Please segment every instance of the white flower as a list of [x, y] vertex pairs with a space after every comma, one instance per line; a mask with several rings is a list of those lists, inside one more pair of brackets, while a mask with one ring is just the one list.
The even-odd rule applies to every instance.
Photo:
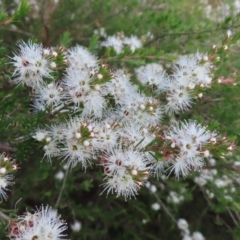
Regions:
[[64, 172], [62, 171], [60, 171], [55, 174], [55, 179], [60, 180], [62, 180], [64, 177]]
[[35, 134], [34, 136], [33, 134], [33, 138], [34, 138], [38, 141], [42, 141], [47, 137], [49, 133], [45, 130], [37, 130]]
[[60, 221], [60, 216], [57, 216], [57, 211], [48, 206], [45, 207], [45, 209], [42, 205], [39, 210], [38, 208], [33, 215], [29, 213], [23, 216], [19, 216], [17, 219], [19, 227], [18, 232], [19, 233], [12, 233], [12, 237], [13, 236], [15, 240], [32, 239], [56, 240], [66, 240], [65, 236], [67, 236], [62, 233], [67, 229], [67, 226], [65, 222], [61, 220]]
[[167, 76], [165, 71], [163, 69], [162, 65], [155, 63], [150, 63], [135, 70], [137, 77], [140, 82], [145, 85], [149, 85], [157, 89], [154, 91], [156, 91], [160, 92], [166, 89]]
[[214, 182], [214, 183], [218, 188], [222, 188], [228, 186], [229, 182], [223, 179], [216, 179]]
[[121, 175], [125, 173], [128, 173], [132, 175], [138, 175], [138, 172], [143, 173], [148, 171], [148, 166], [147, 168], [148, 160], [143, 152], [136, 151], [131, 149], [123, 150], [120, 148], [118, 149], [114, 149], [104, 157], [103, 164], [104, 167], [107, 168], [106, 174], [111, 175], [117, 174]]
[[66, 93], [66, 98], [71, 102], [72, 102], [77, 106], [78, 106], [84, 101], [86, 97], [91, 91], [91, 83], [93, 80], [88, 71], [84, 71], [84, 70], [80, 72], [74, 71], [70, 70], [72, 71], [67, 71], [67, 72], [64, 79], [62, 83], [63, 87], [66, 89], [67, 95]]
[[79, 232], [80, 231], [82, 227], [82, 223], [81, 222], [76, 220], [73, 224], [70, 225], [70, 226], [72, 230], [72, 231], [77, 232]]
[[[163, 174], [164, 168], [169, 164], [165, 161], [161, 160], [157, 161], [156, 159], [152, 157], [152, 162], [151, 171], [150, 169], [151, 173], [153, 173], [158, 179], [160, 176], [163, 181], [166, 176]], [[153, 152], [152, 154], [154, 154]]]
[[0, 199], [4, 199], [5, 200], [7, 199], [7, 195], [6, 192], [8, 189], [7, 187], [13, 184], [13, 182], [11, 181], [13, 178], [13, 176], [11, 175], [2, 175], [1, 173], [0, 178]]
[[[134, 95], [129, 95], [125, 97], [122, 101], [122, 105], [117, 108], [117, 115], [118, 113], [120, 119], [122, 119], [122, 122], [139, 124], [145, 127], [151, 127], [155, 126], [160, 123], [163, 113], [158, 101], [150, 97], [147, 97], [141, 94], [136, 94]], [[144, 107], [146, 108], [142, 108], [142, 105], [146, 106]]]
[[64, 124], [59, 124], [57, 125], [51, 125], [53, 126], [49, 127], [49, 131], [53, 139], [57, 142], [58, 142], [64, 139], [64, 133], [66, 130], [66, 125]]
[[130, 75], [124, 72], [126, 71], [122, 70], [117, 70], [114, 74], [113, 78], [108, 82], [105, 84], [104, 93], [105, 95], [109, 94], [113, 96], [114, 99], [117, 104], [120, 103], [120, 105], [126, 96], [131, 96], [136, 93], [136, 92], [131, 82], [130, 81]]
[[104, 47], [113, 47], [113, 48], [117, 54], [120, 54], [122, 52], [124, 44], [123, 46], [123, 40], [116, 36], [108, 36], [106, 40], [100, 44]]
[[185, 234], [182, 239], [183, 240], [193, 240], [192, 237], [187, 234]]
[[123, 39], [123, 43], [128, 46], [129, 46], [132, 52], [133, 52], [137, 49], [142, 47], [142, 44], [140, 40], [135, 36], [130, 36], [132, 37], [126, 37]]
[[206, 185], [207, 181], [207, 180], [202, 177], [195, 177], [194, 180], [194, 182], [200, 186], [202, 186]]
[[151, 205], [151, 208], [156, 211], [158, 211], [161, 207], [159, 203], [155, 203]]
[[67, 71], [75, 71], [80, 74], [83, 71], [97, 71], [99, 68], [97, 60], [97, 58], [93, 55], [85, 48], [81, 46], [78, 45], [69, 49], [68, 52], [67, 56], [68, 66]]
[[195, 121], [191, 120], [187, 122], [184, 122], [180, 125], [177, 123], [172, 124], [169, 130], [165, 132], [165, 138], [169, 140], [172, 148], [178, 149], [178, 152], [175, 156], [171, 154], [171, 158], [173, 166], [170, 167], [172, 172], [173, 170], [178, 178], [181, 173], [184, 177], [188, 174], [191, 169], [196, 170], [201, 169], [204, 164], [204, 160], [202, 155], [201, 148], [209, 143], [212, 136], [216, 134], [209, 131], [204, 127]]
[[136, 146], [140, 149], [144, 148], [154, 140], [154, 138], [148, 129], [143, 127], [143, 126], [137, 124], [136, 122], [134, 123], [128, 122], [130, 123], [124, 124], [124, 125], [121, 129], [120, 127], [119, 133], [118, 133], [121, 138], [123, 142], [127, 142], [129, 145]]
[[14, 65], [15, 69], [13, 75], [15, 78], [12, 80], [17, 83], [18, 83], [22, 82], [31, 87], [36, 87], [36, 88], [43, 82], [43, 78], [51, 78], [51, 71], [52, 71], [49, 66], [49, 60], [44, 56], [43, 55], [43, 49], [41, 45], [36, 44], [29, 41], [28, 43], [20, 42], [18, 46], [19, 48], [19, 54], [15, 54], [12, 58], [13, 61], [11, 63]]
[[208, 190], [206, 190], [206, 193], [210, 199], [214, 198], [214, 193], [213, 193]]
[[202, 61], [204, 59], [204, 55], [197, 52], [197, 53], [190, 55], [184, 56], [180, 56], [176, 62], [175, 63], [173, 68], [174, 70], [173, 76], [177, 81], [178, 86], [185, 88], [195, 88], [195, 85], [203, 85], [207, 87], [211, 84], [211, 80], [210, 73], [211, 66], [210, 62]]
[[99, 123], [101, 124], [96, 124], [92, 133], [94, 134], [94, 137], [92, 139], [92, 144], [94, 149], [97, 150], [103, 151], [105, 150], [109, 152], [110, 151], [116, 146], [118, 137], [118, 133], [117, 133], [115, 128], [107, 124]]
[[157, 187], [155, 185], [151, 185], [150, 187], [150, 191], [153, 193], [155, 193], [157, 191]]
[[83, 102], [84, 107], [82, 112], [82, 116], [87, 116], [92, 115], [97, 118], [103, 117], [102, 116], [103, 109], [106, 107], [106, 102], [104, 98], [100, 92], [91, 90], [92, 91], [87, 94], [84, 99]]
[[166, 111], [175, 112], [184, 111], [190, 108], [193, 101], [193, 96], [191, 90], [187, 90], [186, 88], [178, 87], [175, 82], [171, 82], [171, 87], [169, 83], [169, 89], [167, 93], [167, 103], [165, 107]]
[[192, 240], [205, 240], [205, 237], [201, 234], [203, 233], [198, 232], [194, 232], [192, 236]]
[[134, 198], [138, 193], [139, 188], [140, 190], [140, 186], [139, 182], [135, 181], [131, 175], [127, 173], [123, 172], [119, 173], [112, 176], [108, 176], [105, 183], [103, 184], [105, 187], [103, 191], [107, 191], [107, 196], [110, 192], [112, 193], [116, 193], [117, 198], [118, 197], [123, 195], [125, 199], [130, 198], [133, 196]]
[[52, 162], [51, 161], [51, 158], [54, 157], [59, 156], [60, 151], [58, 147], [57, 148], [57, 143], [54, 139], [53, 141], [51, 141], [45, 145], [44, 145], [43, 149], [45, 153], [44, 152], [44, 157], [47, 157], [48, 161]]
[[179, 219], [177, 223], [177, 225], [179, 229], [184, 231], [188, 230], [188, 222], [184, 219]]
[[37, 92], [36, 97], [36, 101], [40, 101], [44, 102], [45, 108], [51, 106], [54, 108], [61, 104], [62, 102], [61, 88], [60, 88], [54, 83], [50, 83], [52, 84], [41, 84], [38, 89]]
[[83, 143], [80, 143], [76, 140], [65, 140], [67, 141], [63, 142], [64, 145], [65, 146], [60, 149], [61, 150], [60, 155], [64, 158], [62, 159], [67, 160], [67, 165], [73, 167], [74, 167], [78, 164], [76, 163], [81, 163], [84, 168], [86, 168], [88, 163], [89, 163], [93, 156], [92, 157], [93, 152], [91, 147], [90, 146], [86, 147]]
[[115, 149], [110, 153], [104, 156], [102, 160], [102, 165], [104, 166], [105, 174], [107, 175], [106, 180], [104, 184], [105, 188], [103, 192], [107, 190], [107, 196], [111, 191], [111, 193], [115, 192], [117, 196], [124, 196], [126, 200], [128, 198], [135, 197], [144, 181], [146, 181], [149, 173], [148, 161], [144, 153], [136, 151], [130, 149], [122, 150], [120, 147], [119, 149]]
[[178, 204], [184, 200], [184, 197], [173, 191], [170, 191], [169, 194], [168, 198], [167, 196], [167, 201], [170, 202], [177, 204]]
[[149, 221], [146, 219], [142, 219], [142, 223], [145, 224]]

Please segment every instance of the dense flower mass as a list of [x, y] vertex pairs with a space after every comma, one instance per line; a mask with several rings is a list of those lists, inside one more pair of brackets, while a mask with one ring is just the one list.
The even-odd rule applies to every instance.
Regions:
[[[20, 54], [14, 56], [12, 62], [16, 69], [14, 75], [18, 77], [16, 83], [21, 81], [30, 87], [34, 87], [35, 101], [33, 106], [34, 112], [43, 111], [56, 116], [67, 111], [70, 117], [65, 123], [56, 124], [45, 129], [38, 129], [32, 137], [43, 143], [44, 157], [51, 161], [54, 156], [66, 162], [66, 166], [75, 167], [79, 162], [85, 170], [90, 165], [97, 164], [103, 167], [105, 176], [103, 192], [116, 194], [125, 198], [135, 197], [141, 187], [152, 174], [158, 176], [167, 169], [177, 177], [186, 176], [193, 170], [200, 170], [205, 163], [204, 159], [208, 157], [217, 141], [216, 133], [208, 131], [205, 127], [193, 120], [182, 122], [170, 123], [169, 127], [161, 123], [164, 117], [190, 108], [195, 98], [199, 97], [204, 89], [210, 87], [212, 83], [212, 65], [207, 56], [199, 53], [179, 57], [173, 64], [171, 74], [168, 74], [160, 64], [150, 63], [135, 70], [136, 76], [132, 76], [126, 69], [111, 70], [99, 62], [96, 57], [85, 48], [79, 45], [68, 49], [44, 49], [39, 45], [30, 42], [20, 44]], [[102, 46], [114, 48], [117, 54], [123, 51], [125, 46], [129, 46], [132, 52], [141, 46], [141, 42], [134, 36], [127, 38], [122, 35], [107, 37]], [[60, 68], [64, 69], [63, 78], [55, 82], [51, 78], [49, 65], [51, 58], [62, 57], [62, 61], [54, 62], [54, 69]], [[39, 69], [31, 66], [37, 63], [23, 64], [21, 58], [29, 58], [34, 55], [32, 59], [42, 63], [37, 65]], [[26, 74], [33, 76], [30, 83], [26, 78]], [[64, 65], [56, 66], [63, 61]], [[140, 82], [140, 86], [136, 84], [136, 80]]]

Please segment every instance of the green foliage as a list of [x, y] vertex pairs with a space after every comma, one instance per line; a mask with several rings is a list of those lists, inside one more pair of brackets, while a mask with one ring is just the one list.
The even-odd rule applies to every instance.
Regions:
[[19, 4], [19, 8], [13, 13], [12, 18], [12, 22], [17, 22], [27, 15], [30, 11], [30, 7], [28, 3], [28, 0], [22, 0], [20, 6]]
[[[179, 1], [173, 0], [146, 1], [128, 0], [95, 0], [91, 1], [81, 0], [61, 0], [57, 3], [45, 0], [36, 2], [38, 9], [24, 0], [17, 7], [12, 1], [4, 0], [1, 5], [3, 9], [0, 13], [0, 55], [0, 142], [1, 152], [3, 143], [9, 143], [7, 153], [16, 159], [19, 167], [15, 177], [15, 185], [11, 187], [8, 201], [1, 203], [2, 212], [14, 218], [14, 214], [20, 214], [42, 204], [48, 204], [57, 208], [69, 225], [69, 239], [84, 240], [122, 239], [177, 240], [181, 238], [179, 230], [174, 219], [184, 218], [188, 220], [191, 232], [196, 231], [202, 232], [206, 239], [239, 239], [240, 230], [239, 223], [240, 193], [238, 183], [233, 182], [234, 191], [216, 186], [215, 181], [225, 175], [230, 179], [236, 178], [240, 170], [233, 163], [239, 159], [239, 150], [233, 155], [222, 155], [227, 149], [216, 149], [216, 166], [206, 165], [203, 169], [218, 169], [214, 179], [203, 186], [198, 186], [193, 179], [201, 174], [197, 172], [184, 179], [177, 180], [171, 173], [166, 180], [164, 175], [150, 180], [157, 190], [155, 194], [143, 187], [136, 198], [129, 201], [102, 193], [102, 182], [103, 174], [101, 168], [90, 168], [85, 172], [80, 165], [67, 172], [60, 159], [52, 159], [50, 163], [43, 158], [43, 147], [31, 137], [35, 129], [56, 123], [54, 116], [40, 111], [36, 114], [32, 114], [32, 98], [29, 88], [20, 84], [16, 87], [9, 83], [13, 69], [11, 62], [12, 51], [16, 51], [16, 43], [20, 40], [34, 39], [46, 47], [57, 46], [67, 48], [78, 44], [88, 47], [89, 51], [97, 55], [100, 63], [109, 65], [111, 69], [126, 68], [133, 74], [133, 81], [138, 83], [133, 70], [150, 62], [158, 62], [170, 73], [172, 62], [180, 55], [194, 53], [198, 50], [203, 53], [207, 52], [216, 58], [215, 84], [205, 92], [203, 98], [197, 100], [190, 111], [166, 117], [162, 122], [167, 124], [171, 118], [182, 120], [191, 118], [207, 125], [212, 130], [217, 129], [219, 135], [228, 136], [230, 140], [240, 144], [239, 99], [239, 85], [216, 84], [219, 77], [232, 78], [236, 72], [235, 78], [239, 83], [240, 49], [239, 43], [240, 35], [240, 24], [239, 15], [226, 17], [220, 24], [207, 19], [201, 6], [188, 0]], [[143, 40], [143, 47], [133, 52], [127, 47], [119, 55], [111, 48], [101, 48], [100, 44], [105, 37], [93, 33], [103, 27], [109, 36], [121, 32], [127, 36], [136, 35]], [[7, 222], [0, 219], [0, 239], [5, 240]], [[169, 201], [170, 192], [174, 192], [185, 199], [177, 203]], [[78, 232], [72, 232], [70, 225], [76, 220], [81, 221], [82, 229]], [[59, 171], [67, 175], [65, 185], [54, 177]], [[57, 60], [58, 66], [64, 66], [63, 56], [60, 51]], [[151, 206], [158, 202], [162, 208], [155, 212]], [[110, 74], [103, 68], [101, 73], [107, 81]], [[233, 32], [233, 36], [228, 38], [225, 32], [230, 28]], [[68, 118], [68, 113], [61, 114], [62, 121]], [[53, 76], [56, 80], [61, 78], [61, 74]], [[217, 45], [217, 50], [212, 49], [212, 45]], [[214, 194], [214, 198], [210, 198], [209, 192]], [[149, 38], [148, 32], [154, 36]], [[229, 193], [232, 199], [226, 197]], [[223, 48], [228, 45], [228, 50]], [[216, 62], [219, 55], [220, 61]]]

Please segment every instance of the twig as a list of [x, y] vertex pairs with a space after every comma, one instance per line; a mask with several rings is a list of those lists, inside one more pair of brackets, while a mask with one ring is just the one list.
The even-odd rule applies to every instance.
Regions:
[[15, 148], [11, 147], [9, 143], [5, 142], [1, 143], [0, 144], [0, 151], [7, 152], [15, 152], [18, 150]]
[[57, 208], [60, 202], [62, 195], [65, 185], [67, 177], [69, 170], [69, 168], [66, 169], [68, 170], [66, 170], [63, 182], [60, 192], [58, 196], [58, 199], [57, 200], [54, 208]]
[[10, 31], [18, 33], [31, 37], [33, 36], [33, 34], [26, 32], [25, 32], [21, 30], [15, 29], [5, 28], [1, 28], [1, 30]]
[[206, 33], [210, 33], [220, 31], [227, 30], [235, 28], [240, 28], [240, 25], [233, 25], [233, 26], [218, 28], [212, 29], [208, 29], [200, 31], [181, 32], [169, 33], [165, 33], [161, 35], [158, 36], [145, 44], [145, 46], [147, 46], [156, 41], [162, 38], [164, 38], [168, 36], [183, 36], [196, 35]]
[[12, 220], [6, 215], [0, 211], [0, 217], [3, 219], [8, 221], [9, 222]]
[[237, 221], [228, 207], [227, 208], [228, 212], [236, 226], [240, 226], [239, 225]]
[[174, 224], [177, 224], [177, 221], [167, 208], [162, 201], [155, 192], [154, 194], [153, 192], [153, 194], [162, 207], [163, 209], [166, 213], [172, 220], [172, 221], [176, 223]]

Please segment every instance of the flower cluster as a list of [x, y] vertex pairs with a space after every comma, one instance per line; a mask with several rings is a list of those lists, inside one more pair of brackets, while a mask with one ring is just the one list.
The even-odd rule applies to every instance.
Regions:
[[223, 173], [220, 173], [216, 166], [216, 160], [212, 157], [208, 163], [208, 168], [204, 169], [194, 177], [194, 182], [204, 190], [209, 198], [224, 199], [230, 202], [232, 202], [235, 197], [237, 193], [236, 188], [239, 186], [240, 182], [239, 174], [237, 173], [239, 171], [239, 162], [234, 162], [231, 167], [237, 171], [237, 172], [235, 172], [231, 173], [231, 175], [227, 175]]
[[28, 212], [22, 216], [18, 216], [16, 220], [11, 223], [9, 237], [15, 240], [31, 239], [58, 240], [63, 240], [67, 236], [63, 233], [67, 228], [65, 221], [61, 220], [59, 215], [57, 215], [57, 211], [48, 206], [44, 207], [42, 206], [38, 209], [32, 214]]
[[124, 50], [124, 47], [129, 47], [132, 52], [133, 52], [137, 49], [142, 47], [142, 45], [141, 41], [137, 37], [133, 35], [129, 37], [125, 37], [124, 35], [120, 34], [116, 35], [107, 37], [106, 40], [101, 43], [101, 46], [106, 47], [112, 47], [118, 55], [119, 54]]
[[188, 175], [189, 171], [193, 169], [197, 170], [201, 169], [204, 164], [203, 158], [209, 156], [209, 145], [213, 145], [216, 144], [216, 133], [206, 130], [206, 127], [202, 126], [195, 121], [183, 122], [179, 127], [179, 123], [173, 124], [169, 130], [165, 132], [165, 138], [169, 140], [169, 144], [171, 145], [172, 151], [168, 153], [168, 160], [173, 163], [171, 170], [175, 172], [176, 176], [178, 176], [181, 174], [184, 176]]
[[236, 16], [240, 11], [240, 1], [238, 0], [234, 0], [232, 4], [231, 5], [227, 3], [220, 3], [215, 6], [208, 0], [204, 0], [202, 1], [203, 7], [203, 9], [207, 18], [214, 22], [223, 22], [227, 17], [232, 16]]
[[203, 233], [196, 231], [195, 233], [194, 231], [192, 235], [190, 235], [190, 234], [188, 222], [184, 219], [179, 219], [177, 223], [178, 228], [181, 230], [181, 233], [183, 237], [182, 240], [205, 240], [205, 237], [201, 234]]
[[[217, 142], [216, 133], [208, 131], [205, 127], [192, 120], [181, 124], [171, 123], [169, 127], [160, 124], [165, 113], [182, 111], [188, 109], [196, 96], [205, 88], [211, 86], [211, 64], [204, 55], [197, 53], [193, 55], [180, 57], [174, 64], [172, 74], [168, 75], [160, 64], [149, 64], [136, 70], [136, 75], [140, 82], [146, 86], [146, 91], [140, 90], [139, 85], [134, 84], [128, 71], [124, 69], [110, 70], [104, 65], [99, 63], [96, 57], [85, 48], [81, 46], [76, 46], [69, 49], [45, 49], [40, 45], [29, 43], [19, 44], [20, 52], [13, 57], [15, 69], [14, 76], [18, 76], [17, 80], [13, 78], [14, 82], [22, 82], [34, 88], [35, 101], [34, 106], [35, 111], [44, 111], [56, 116], [66, 112], [73, 115], [67, 122], [51, 126], [45, 129], [38, 129], [32, 136], [43, 144], [44, 155], [50, 162], [53, 157], [57, 157], [67, 162], [67, 167], [73, 167], [80, 163], [85, 170], [90, 165], [96, 163], [103, 167], [105, 176], [104, 191], [128, 198], [137, 194], [140, 187], [144, 184], [151, 174], [159, 175], [165, 167], [171, 165], [171, 169], [177, 177], [181, 175], [185, 176], [192, 170], [200, 170], [204, 163], [204, 158], [208, 157], [210, 151]], [[57, 74], [57, 68], [64, 72], [63, 78], [57, 81], [50, 76]], [[22, 59], [27, 59], [29, 64], [22, 64]], [[125, 39], [124, 43], [130, 43], [130, 39]], [[37, 65], [41, 70], [36, 67], [36, 61], [41, 63]], [[33, 55], [37, 57], [29, 59]]]
[[160, 64], [152, 63], [142, 67], [136, 70], [136, 74], [139, 81], [144, 85], [150, 87], [155, 94], [165, 94], [167, 103], [165, 107], [166, 111], [174, 112], [178, 112], [186, 110], [190, 108], [193, 102], [194, 98], [202, 98], [202, 91], [206, 88], [210, 86], [212, 82], [212, 72], [211, 74], [212, 64], [208, 61], [208, 57], [197, 52], [196, 54], [184, 56], [180, 56], [174, 64], [173, 67], [173, 73], [169, 76]]

